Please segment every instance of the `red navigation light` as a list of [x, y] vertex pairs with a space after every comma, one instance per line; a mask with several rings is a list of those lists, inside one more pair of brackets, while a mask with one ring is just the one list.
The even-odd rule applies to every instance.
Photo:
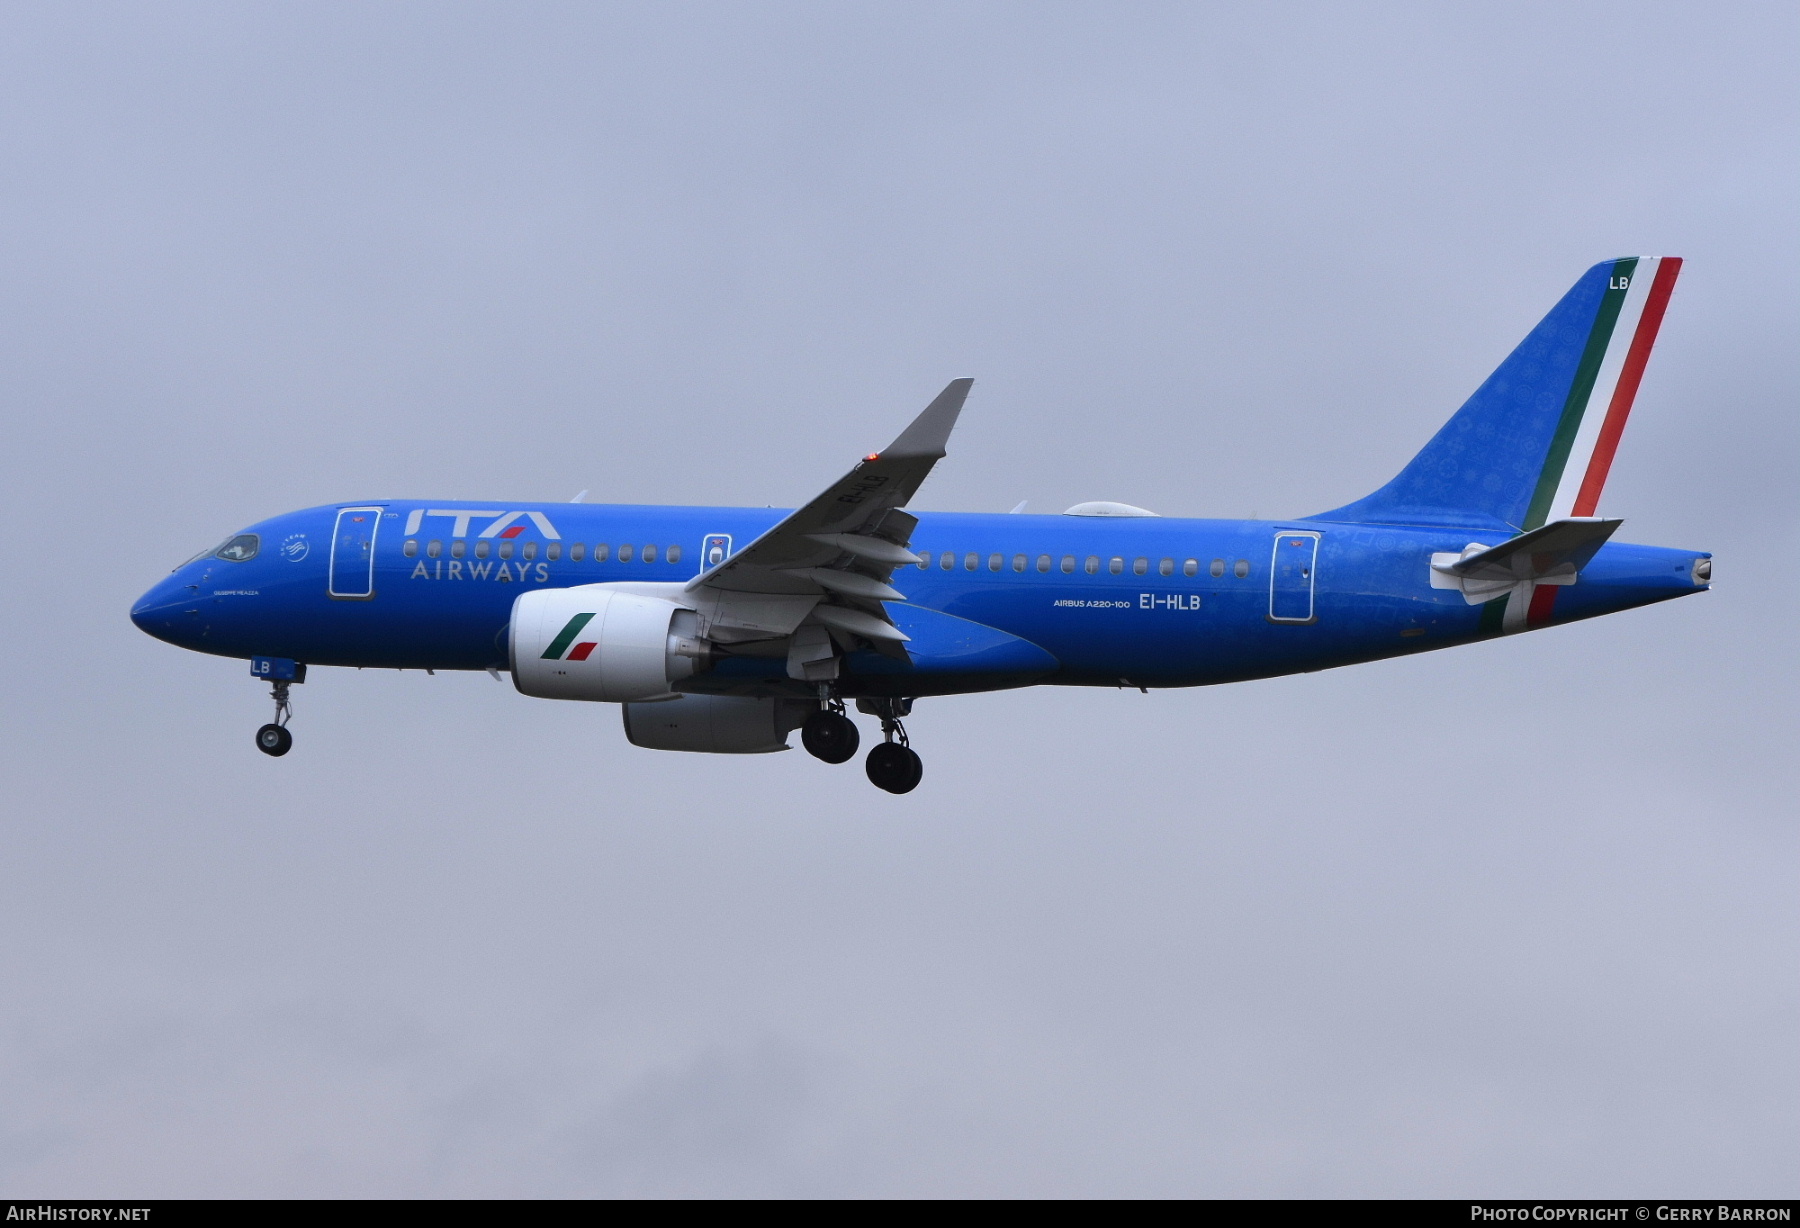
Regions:
[[865, 463], [869, 462], [873, 462], [879, 459], [879, 453], [871, 453], [864, 457]]

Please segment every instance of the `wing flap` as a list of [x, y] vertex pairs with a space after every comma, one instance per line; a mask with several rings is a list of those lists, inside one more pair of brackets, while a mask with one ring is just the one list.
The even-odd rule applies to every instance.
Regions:
[[888, 584], [858, 572], [824, 568], [808, 568], [795, 573], [811, 580], [826, 590], [855, 598], [877, 601], [904, 600], [905, 595]]
[[889, 619], [849, 607], [830, 605], [818, 605], [812, 612], [813, 617], [828, 627], [875, 641], [905, 642], [910, 638], [896, 627]]

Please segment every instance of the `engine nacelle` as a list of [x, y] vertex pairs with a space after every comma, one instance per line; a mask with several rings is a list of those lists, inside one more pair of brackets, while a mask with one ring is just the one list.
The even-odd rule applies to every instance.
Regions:
[[650, 749], [723, 754], [752, 754], [788, 750], [786, 736], [819, 707], [811, 700], [700, 695], [688, 695], [678, 700], [655, 703], [628, 703], [622, 706], [626, 736], [633, 745]]
[[699, 616], [665, 599], [620, 591], [609, 584], [526, 591], [515, 602], [508, 631], [510, 667], [515, 688], [527, 696], [574, 700], [622, 702], [669, 694], [672, 684], [702, 671], [709, 662], [710, 645], [695, 634]]

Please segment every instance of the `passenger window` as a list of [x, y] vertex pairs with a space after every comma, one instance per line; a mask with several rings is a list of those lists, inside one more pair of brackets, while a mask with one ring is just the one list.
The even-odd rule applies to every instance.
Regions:
[[1122, 574], [1123, 570], [1123, 558], [1115, 556], [1110, 559], [1108, 564], [1110, 573], [1115, 575]]
[[1074, 556], [1070, 555], [1066, 555], [1061, 558], [1060, 568], [1063, 573], [1070, 574], [1074, 572], [1076, 565], [1076, 560]]
[[408, 539], [403, 544], [403, 553], [404, 557], [411, 558], [416, 557], [418, 550], [418, 544], [416, 540]]
[[996, 572], [1001, 570], [1003, 562], [1003, 556], [997, 553], [991, 553], [988, 559], [988, 570]]
[[657, 547], [653, 544], [648, 544], [643, 547], [642, 560], [646, 563], [652, 563], [656, 560], [657, 554]]
[[942, 553], [940, 565], [942, 570], [952, 570], [954, 567], [954, 552], [950, 551], [946, 551]]
[[260, 545], [260, 540], [257, 534], [240, 534], [230, 539], [215, 551], [215, 556], [223, 560], [237, 562], [249, 561], [257, 555]]
[[[610, 558], [611, 552], [609, 545], [605, 543], [599, 543], [594, 546], [592, 558], [596, 562], [606, 562]], [[624, 557], [628, 560], [630, 555], [626, 553]]]
[[1088, 556], [1085, 562], [1085, 570], [1088, 575], [1097, 574], [1100, 566], [1100, 561], [1098, 557], [1094, 556]]
[[918, 561], [916, 565], [920, 569], [925, 570], [931, 567], [933, 559], [932, 553], [928, 551], [918, 552]]
[[618, 560], [622, 562], [628, 562], [632, 560], [633, 556], [633, 547], [629, 544], [622, 544], [619, 548], [617, 554]]
[[531, 541], [523, 543], [521, 550], [522, 559], [529, 560], [535, 559], [538, 551], [538, 543]]
[[[580, 562], [584, 560], [586, 551], [584, 543], [577, 542], [572, 544], [570, 548], [569, 555], [570, 561], [575, 562]], [[556, 549], [553, 545], [552, 550]]]
[[1016, 572], [1025, 572], [1027, 565], [1027, 556], [1023, 554], [1015, 554], [1013, 557], [1013, 570]]
[[1193, 577], [1197, 575], [1198, 571], [1198, 561], [1190, 558], [1183, 563], [1183, 575], [1189, 577]]
[[511, 540], [504, 540], [499, 543], [499, 557], [503, 559], [509, 559], [513, 556], [514, 550], [514, 542]]
[[1233, 568], [1234, 575], [1238, 578], [1246, 578], [1250, 573], [1250, 565], [1248, 560], [1238, 559]]
[[1222, 577], [1225, 573], [1225, 560], [1216, 558], [1210, 563], [1209, 574], [1215, 578]]
[[1141, 557], [1137, 557], [1133, 563], [1133, 573], [1136, 575], [1142, 575], [1147, 574], [1148, 568], [1148, 559]]
[[450, 553], [452, 558], [460, 559], [464, 557], [466, 549], [466, 542], [461, 539], [456, 539], [452, 541]]
[[559, 559], [561, 554], [561, 548], [560, 543], [552, 542], [547, 544], [545, 552], [547, 561], [555, 561]]
[[1047, 554], [1042, 554], [1038, 556], [1036, 567], [1040, 573], [1047, 573], [1051, 570], [1052, 564], [1051, 556]]
[[1174, 561], [1169, 558], [1163, 558], [1159, 564], [1159, 574], [1163, 576], [1172, 576], [1174, 573]]
[[476, 542], [474, 554], [476, 558], [483, 559], [487, 558], [490, 552], [491, 543], [485, 539], [481, 539]]
[[682, 548], [679, 544], [669, 546], [665, 554], [666, 561], [670, 564], [679, 564], [682, 556]]
[[974, 571], [979, 567], [979, 555], [973, 552], [970, 552], [965, 555], [964, 564], [965, 570]]
[[440, 540], [431, 540], [426, 547], [426, 553], [427, 557], [435, 559], [440, 557], [442, 552], [442, 544]]

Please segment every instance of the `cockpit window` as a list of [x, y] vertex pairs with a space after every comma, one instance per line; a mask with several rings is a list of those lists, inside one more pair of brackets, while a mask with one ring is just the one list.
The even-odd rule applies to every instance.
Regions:
[[216, 558], [234, 562], [244, 562], [253, 559], [258, 553], [260, 546], [259, 535], [247, 533], [237, 535], [230, 539], [214, 552]]

